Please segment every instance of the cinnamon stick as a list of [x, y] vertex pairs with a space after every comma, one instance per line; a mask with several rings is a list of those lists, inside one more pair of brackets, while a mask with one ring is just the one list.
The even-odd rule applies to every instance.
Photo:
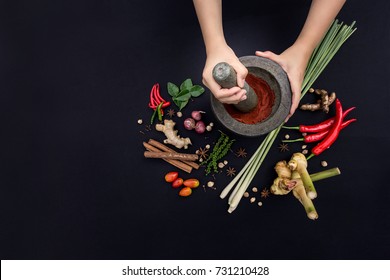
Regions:
[[[174, 166], [188, 173], [191, 173], [192, 169], [192, 167], [187, 164], [182, 162], [178, 160], [172, 159], [168, 159], [164, 158], [162, 159]], [[145, 142], [143, 142], [144, 147], [149, 151], [154, 152], [162, 152], [161, 150]]]
[[[174, 152], [176, 151], [159, 142], [155, 140], [151, 139], [149, 139], [148, 143], [153, 146], [165, 152]], [[186, 161], [184, 163], [191, 166], [192, 167], [198, 170], [199, 166], [200, 165], [194, 162]]]
[[144, 155], [146, 158], [158, 158], [175, 159], [183, 161], [195, 161], [198, 159], [198, 155], [194, 154], [177, 153], [171, 152], [159, 152], [146, 151], [145, 150]]

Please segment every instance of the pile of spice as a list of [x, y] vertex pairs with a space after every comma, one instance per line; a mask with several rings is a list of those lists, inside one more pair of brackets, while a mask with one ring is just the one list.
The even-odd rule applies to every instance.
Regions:
[[269, 117], [272, 111], [273, 106], [275, 101], [275, 93], [270, 87], [267, 82], [262, 79], [251, 74], [248, 74], [245, 80], [248, 84], [255, 92], [258, 98], [258, 103], [256, 107], [252, 110], [250, 112], [244, 113], [236, 109], [234, 105], [224, 104], [226, 110], [233, 118], [242, 123], [247, 124], [255, 124], [263, 121]]

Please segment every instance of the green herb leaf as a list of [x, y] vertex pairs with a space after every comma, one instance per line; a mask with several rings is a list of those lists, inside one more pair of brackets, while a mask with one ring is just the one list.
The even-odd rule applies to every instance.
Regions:
[[188, 78], [188, 79], [185, 80], [180, 86], [180, 91], [187, 89], [189, 90], [193, 85], [192, 80]]
[[172, 97], [173, 102], [175, 103], [177, 107], [180, 107], [181, 101], [178, 101], [175, 96], [173, 99]]
[[191, 93], [188, 92], [183, 95], [178, 96], [175, 98], [176, 100], [181, 102], [186, 101], [188, 101], [191, 96]]
[[196, 85], [195, 85], [191, 87], [190, 92], [192, 97], [198, 97], [202, 94], [203, 94], [205, 90], [202, 86]]
[[167, 88], [169, 95], [172, 95], [170, 96], [175, 97], [179, 92], [179, 88], [174, 84], [170, 82], [167, 83]]
[[186, 101], [182, 101], [180, 104], [179, 108], [180, 112], [187, 104], [188, 102], [188, 98]]

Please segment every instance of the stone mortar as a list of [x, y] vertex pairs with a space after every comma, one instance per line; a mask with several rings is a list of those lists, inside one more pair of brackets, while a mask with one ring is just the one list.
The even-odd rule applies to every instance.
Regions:
[[283, 123], [289, 113], [291, 106], [291, 99], [292, 97], [290, 85], [286, 72], [282, 69], [280, 65], [269, 59], [256, 56], [246, 56], [238, 58], [248, 70], [252, 74], [264, 80], [275, 93], [275, 101], [270, 115], [267, 119], [255, 124], [244, 124], [234, 119], [226, 110], [223, 104], [221, 103], [211, 93], [211, 106], [214, 113], [219, 122], [227, 129], [239, 135], [251, 137], [255, 137], [263, 135], [273, 130]]

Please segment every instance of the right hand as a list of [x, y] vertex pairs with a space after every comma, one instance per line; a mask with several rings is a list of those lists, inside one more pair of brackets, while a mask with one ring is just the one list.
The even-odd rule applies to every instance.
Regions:
[[[239, 60], [231, 48], [227, 45], [219, 46], [215, 48], [208, 52], [206, 61], [205, 66], [203, 72], [203, 84], [210, 89], [213, 94], [221, 103], [232, 104], [236, 104], [246, 99], [246, 91], [243, 89], [244, 85], [245, 78], [248, 73], [247, 69]], [[235, 70], [237, 74], [237, 86], [229, 89], [223, 88], [215, 81], [212, 75], [213, 68], [220, 62], [225, 62], [231, 65]]]

